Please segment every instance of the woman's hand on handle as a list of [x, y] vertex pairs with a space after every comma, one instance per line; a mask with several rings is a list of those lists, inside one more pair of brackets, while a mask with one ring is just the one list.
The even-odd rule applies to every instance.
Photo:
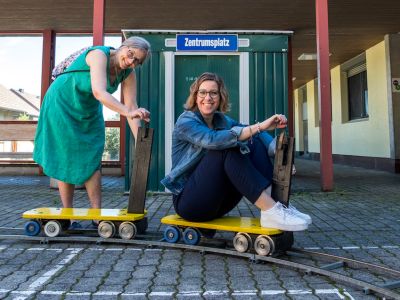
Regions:
[[128, 111], [127, 118], [136, 119], [140, 119], [146, 122], [150, 122], [150, 112], [144, 108], [140, 108], [136, 109], [132, 109]]
[[285, 128], [287, 125], [287, 119], [284, 115], [280, 114], [277, 114], [273, 116], [274, 118], [274, 122], [276, 126], [276, 128]]
[[285, 128], [287, 125], [287, 119], [284, 115], [280, 114], [276, 114], [274, 115], [260, 123], [260, 127], [262, 131], [267, 130], [273, 130], [277, 128]]

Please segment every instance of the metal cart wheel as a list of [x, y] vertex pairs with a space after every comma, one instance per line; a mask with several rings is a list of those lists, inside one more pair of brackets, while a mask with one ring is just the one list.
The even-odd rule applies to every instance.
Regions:
[[44, 233], [49, 237], [55, 237], [59, 235], [62, 230], [62, 227], [59, 221], [57, 220], [51, 220], [47, 222], [44, 227]]
[[186, 244], [191, 245], [196, 245], [200, 242], [200, 238], [201, 236], [198, 230], [194, 228], [189, 227], [185, 229], [183, 233], [183, 239]]
[[127, 221], [126, 222], [122, 222], [119, 226], [119, 236], [123, 239], [127, 240], [132, 239], [136, 236], [137, 230], [136, 225], [131, 222]]
[[266, 237], [268, 241], [269, 241], [271, 250], [270, 251], [269, 255], [275, 254], [276, 246], [275, 241], [270, 237], [272, 236], [265, 235], [265, 239]]
[[167, 226], [165, 230], [164, 231], [164, 240], [169, 243], [174, 243], [178, 242], [181, 236], [181, 232], [180, 229], [174, 226]]
[[241, 232], [240, 232], [236, 234], [233, 240], [233, 244], [235, 249], [239, 252], [241, 253], [246, 252], [252, 247], [252, 240], [249, 234]]
[[271, 255], [274, 251], [275, 247], [274, 243], [270, 237], [266, 235], [261, 235], [257, 237], [254, 243], [254, 248], [257, 254], [260, 255], [264, 256]]
[[98, 226], [98, 233], [100, 237], [107, 239], [107, 238], [111, 238], [115, 235], [116, 231], [116, 229], [114, 223], [111, 221], [101, 221]]
[[24, 226], [24, 231], [26, 235], [31, 236], [35, 236], [39, 234], [41, 230], [41, 226], [40, 222], [39, 222], [35, 220], [29, 220], [31, 221], [27, 221]]

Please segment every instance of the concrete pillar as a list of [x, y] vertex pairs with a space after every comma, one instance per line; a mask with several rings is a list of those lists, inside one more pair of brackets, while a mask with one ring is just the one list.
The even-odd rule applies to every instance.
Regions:
[[391, 160], [393, 160], [393, 167], [396, 173], [400, 173], [400, 34], [391, 34], [385, 36], [386, 58], [388, 62], [387, 67], [387, 71], [389, 80], [388, 85], [388, 102], [390, 145], [390, 152]]
[[288, 43], [288, 116], [289, 126], [288, 124], [289, 135], [293, 137], [295, 132], [294, 132], [295, 127], [294, 112], [294, 103], [293, 84], [293, 80], [292, 59], [292, 40], [291, 36], [289, 36]]

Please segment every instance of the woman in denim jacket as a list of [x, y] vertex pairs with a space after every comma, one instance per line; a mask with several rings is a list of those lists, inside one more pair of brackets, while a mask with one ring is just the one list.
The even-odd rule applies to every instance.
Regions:
[[287, 127], [287, 118], [283, 115], [277, 114], [259, 123], [246, 126], [235, 121], [224, 114], [229, 108], [229, 101], [228, 94], [223, 81], [218, 75], [211, 73], [202, 73], [191, 86], [190, 93], [185, 105], [185, 109], [176, 122], [172, 138], [172, 171], [160, 182], [173, 193], [173, 201], [176, 212], [183, 218], [190, 221], [207, 221], [221, 217], [231, 211], [244, 196], [261, 210], [261, 226], [265, 227], [291, 231], [305, 230], [311, 222], [311, 218], [292, 207], [285, 207], [270, 197], [273, 168], [271, 161], [268, 155], [268, 147], [273, 138], [264, 131]]

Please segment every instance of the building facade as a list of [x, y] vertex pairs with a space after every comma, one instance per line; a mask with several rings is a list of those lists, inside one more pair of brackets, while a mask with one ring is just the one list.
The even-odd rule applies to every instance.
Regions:
[[[399, 103], [400, 98], [399, 73], [399, 36], [389, 34], [380, 42], [364, 51], [357, 56], [331, 69], [332, 129], [332, 152], [334, 162], [363, 167], [399, 173], [399, 149], [400, 138], [399, 133], [400, 108]], [[298, 155], [319, 160], [320, 141], [319, 136], [319, 126], [320, 122], [319, 111], [318, 80], [317, 78], [294, 90], [296, 151]]]

